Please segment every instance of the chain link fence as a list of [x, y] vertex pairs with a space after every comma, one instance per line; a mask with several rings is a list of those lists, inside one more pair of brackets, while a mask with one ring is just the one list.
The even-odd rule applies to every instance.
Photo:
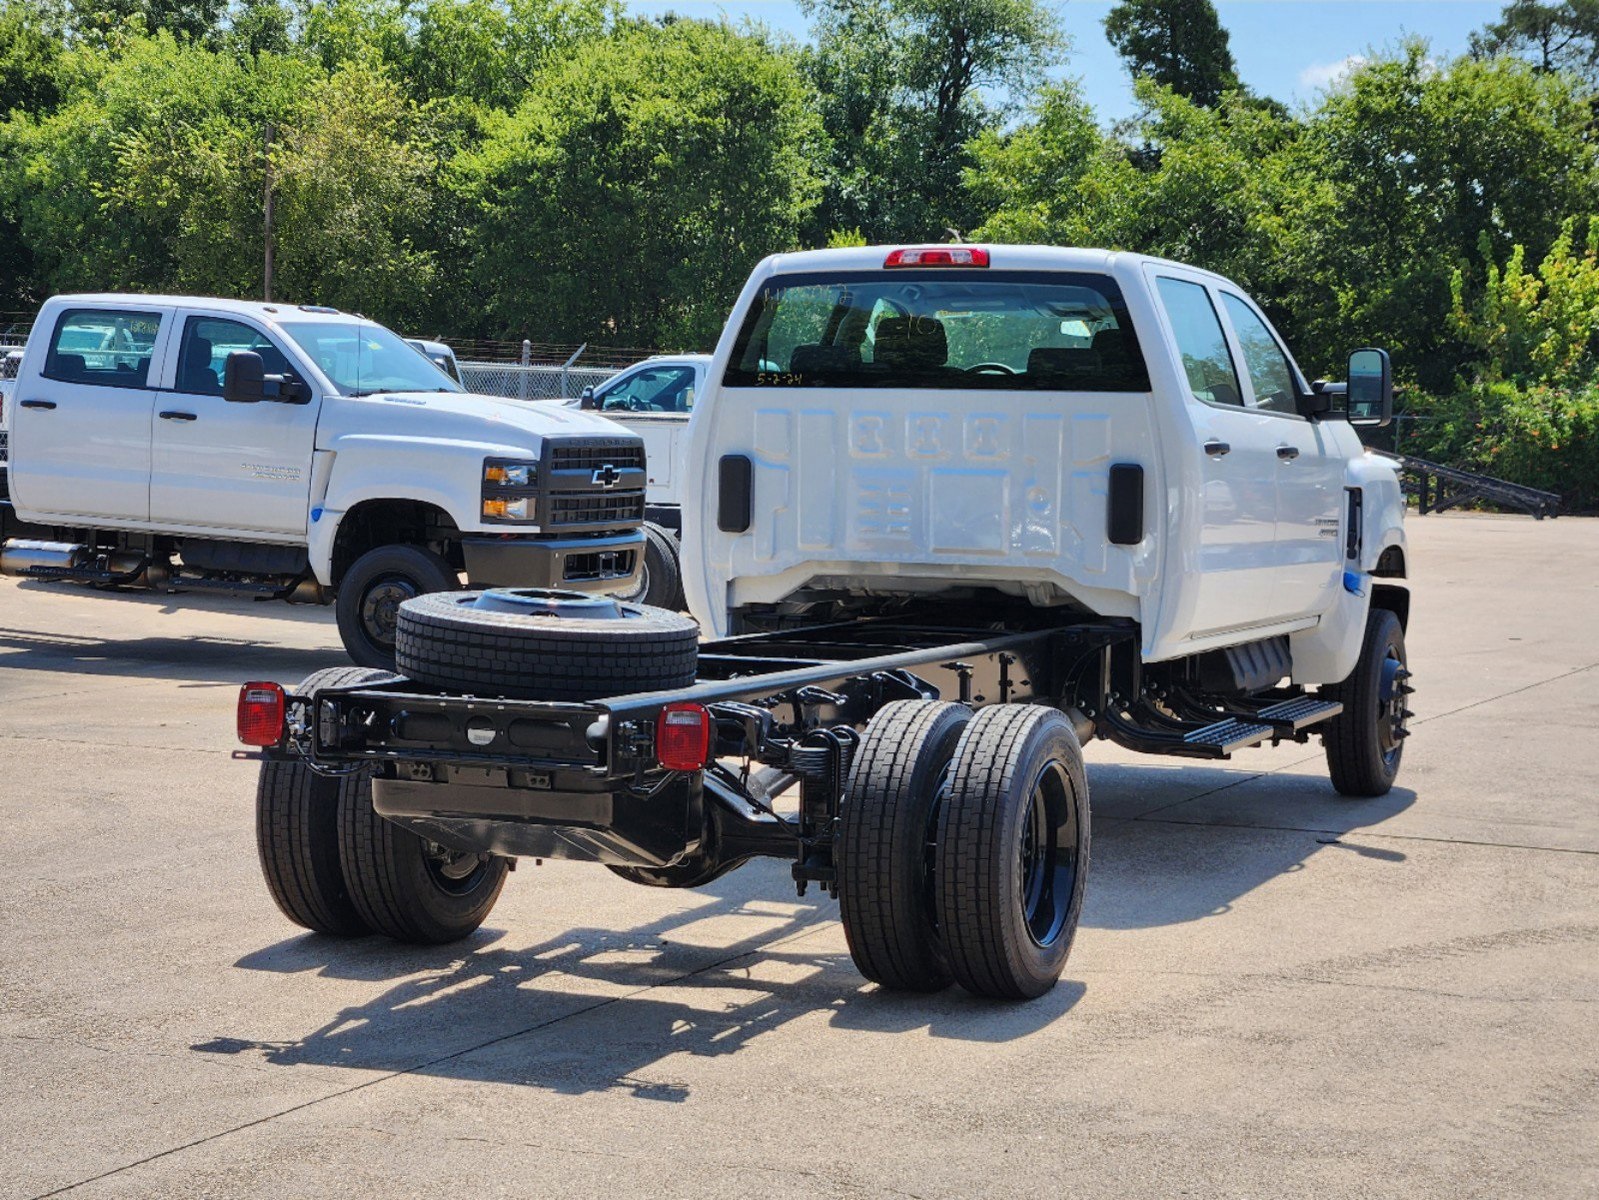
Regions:
[[480, 394], [524, 400], [572, 399], [578, 397], [585, 387], [600, 385], [617, 373], [618, 367], [574, 367], [462, 361], [458, 363], [462, 383], [469, 391]]

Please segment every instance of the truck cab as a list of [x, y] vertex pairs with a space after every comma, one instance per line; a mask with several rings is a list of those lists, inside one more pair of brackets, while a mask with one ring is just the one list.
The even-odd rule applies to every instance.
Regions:
[[641, 563], [645, 465], [642, 440], [596, 415], [469, 394], [429, 358], [377, 323], [323, 306], [114, 294], [54, 297], [42, 307], [22, 359], [9, 415], [11, 516], [51, 535], [7, 541], [0, 570], [33, 578], [232, 592], [270, 598], [337, 599], [343, 641], [358, 662], [379, 667], [392, 660], [394, 612], [406, 597], [472, 583], [537, 585], [601, 591], [632, 586]]
[[1366, 455], [1339, 397], [1313, 387], [1259, 307], [1235, 283], [1203, 270], [1142, 255], [1049, 247], [997, 246], [845, 249], [773, 256], [754, 271], [715, 357], [688, 447], [689, 475], [709, 482], [686, 515], [684, 582], [691, 610], [719, 635], [805, 611], [863, 614], [914, 597], [980, 605], [986, 595], [1020, 598], [1033, 607], [1136, 620], [1145, 662], [1169, 661], [1228, 646], [1287, 637], [1297, 682], [1328, 683], [1346, 675], [1358, 649], [1365, 600], [1346, 587], [1346, 574], [1403, 569], [1402, 501], [1392, 465]]

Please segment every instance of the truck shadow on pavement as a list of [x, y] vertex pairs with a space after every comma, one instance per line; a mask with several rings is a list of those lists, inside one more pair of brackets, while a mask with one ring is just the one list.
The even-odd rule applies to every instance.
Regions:
[[[672, 1056], [718, 1057], [736, 1053], [761, 1034], [798, 1020], [826, 1020], [856, 1030], [891, 1032], [926, 1029], [933, 1037], [999, 1043], [1035, 1032], [1063, 1015], [1085, 994], [1083, 984], [1066, 980], [1040, 1001], [1023, 1005], [983, 1002], [953, 988], [931, 996], [882, 992], [857, 975], [846, 952], [802, 949], [796, 942], [826, 926], [833, 907], [803, 902], [778, 906], [765, 899], [788, 880], [772, 871], [772, 880], [723, 878], [706, 890], [723, 893], [713, 900], [622, 931], [578, 927], [524, 948], [506, 947], [506, 934], [486, 929], [459, 946], [431, 949], [402, 946], [375, 938], [345, 942], [304, 934], [245, 956], [239, 968], [390, 985], [361, 1003], [342, 1007], [309, 1034], [281, 1041], [216, 1036], [190, 1047], [200, 1053], [247, 1056], [272, 1065], [337, 1066], [528, 1086], [573, 1094], [618, 1090], [646, 1100], [687, 1100], [690, 1084], [671, 1075]], [[673, 940], [678, 931], [711, 918], [753, 918], [760, 931], [711, 945]]]
[[1306, 764], [1302, 773], [1262, 773], [1236, 769], [1090, 764], [1089, 777], [1093, 808], [1092, 864], [1083, 919], [1084, 927], [1135, 929], [1209, 919], [1227, 914], [1237, 900], [1267, 883], [1300, 872], [1315, 854], [1344, 852], [1397, 867], [1407, 860], [1403, 853], [1359, 836], [1413, 806], [1416, 792], [1399, 786], [1380, 798], [1355, 799], [1339, 796], [1319, 768]]
[[[289, 974], [381, 987], [366, 1000], [339, 1008], [311, 1032], [281, 1040], [219, 1036], [192, 1045], [194, 1052], [254, 1058], [271, 1065], [357, 1068], [535, 1087], [570, 1094], [617, 1090], [647, 1100], [678, 1102], [689, 1097], [691, 1084], [674, 1075], [673, 1062], [734, 1054], [761, 1034], [796, 1021], [825, 1020], [834, 1027], [867, 1033], [925, 1031], [931, 1038], [998, 1043], [1028, 1036], [1070, 1012], [1086, 992], [1085, 984], [1067, 977], [1046, 997], [1020, 1005], [978, 1000], [955, 988], [929, 995], [889, 993], [863, 981], [842, 949], [832, 901], [785, 899], [787, 872], [775, 863], [756, 863], [682, 898], [675, 910], [630, 928], [574, 927], [524, 947], [507, 944], [514, 934], [485, 928], [458, 946], [419, 949], [372, 937], [348, 942], [304, 934], [255, 951], [236, 963], [240, 969]], [[1343, 837], [1409, 808], [1415, 794], [1400, 789], [1375, 802], [1334, 797], [1324, 778], [1187, 768], [1179, 797], [1152, 806], [1143, 770], [1095, 769], [1096, 847], [1081, 940], [1095, 929], [1133, 929], [1224, 917], [1242, 894], [1301, 869], [1314, 853], [1351, 851], [1382, 864], [1403, 864], [1403, 854]]]
[[292, 683], [324, 667], [349, 664], [342, 649], [317, 650], [295, 649], [252, 640], [197, 637], [149, 637], [130, 639], [105, 639], [71, 634], [41, 633], [0, 627], [0, 670], [62, 673], [84, 678], [127, 678], [188, 683], [234, 684], [250, 679], [271, 678]]

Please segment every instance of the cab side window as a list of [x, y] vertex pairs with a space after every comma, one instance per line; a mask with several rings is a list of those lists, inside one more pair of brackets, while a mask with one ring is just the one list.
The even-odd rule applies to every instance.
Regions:
[[1168, 316], [1192, 392], [1197, 399], [1205, 402], [1241, 406], [1243, 401], [1240, 384], [1226, 341], [1221, 322], [1206, 289], [1200, 284], [1161, 276], [1157, 281], [1157, 287]]
[[604, 411], [627, 411], [649, 413], [685, 413], [691, 411], [694, 398], [694, 371], [692, 367], [662, 367], [642, 371], [600, 395], [600, 408]]
[[175, 389], [179, 393], [221, 396], [224, 367], [229, 354], [242, 349], [261, 355], [266, 374], [281, 374], [290, 371], [286, 358], [262, 333], [240, 322], [218, 318], [191, 316], [186, 321], [180, 349]]
[[43, 372], [44, 377], [57, 381], [95, 386], [140, 389], [148, 387], [150, 364], [161, 321], [161, 314], [112, 310], [75, 309], [64, 312], [57, 322]]
[[1292, 371], [1284, 353], [1264, 321], [1239, 297], [1222, 291], [1221, 297], [1241, 349], [1246, 371], [1251, 381], [1257, 408], [1297, 415], [1297, 392]]

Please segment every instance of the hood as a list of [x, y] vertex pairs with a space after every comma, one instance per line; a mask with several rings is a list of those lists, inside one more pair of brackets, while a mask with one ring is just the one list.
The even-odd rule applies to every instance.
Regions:
[[358, 397], [341, 397], [339, 402], [351, 417], [372, 432], [380, 429], [399, 434], [456, 438], [467, 441], [537, 444], [531, 440], [567, 436], [618, 436], [636, 440], [637, 435], [599, 414], [547, 401], [525, 401], [467, 393], [429, 392], [397, 392]]

